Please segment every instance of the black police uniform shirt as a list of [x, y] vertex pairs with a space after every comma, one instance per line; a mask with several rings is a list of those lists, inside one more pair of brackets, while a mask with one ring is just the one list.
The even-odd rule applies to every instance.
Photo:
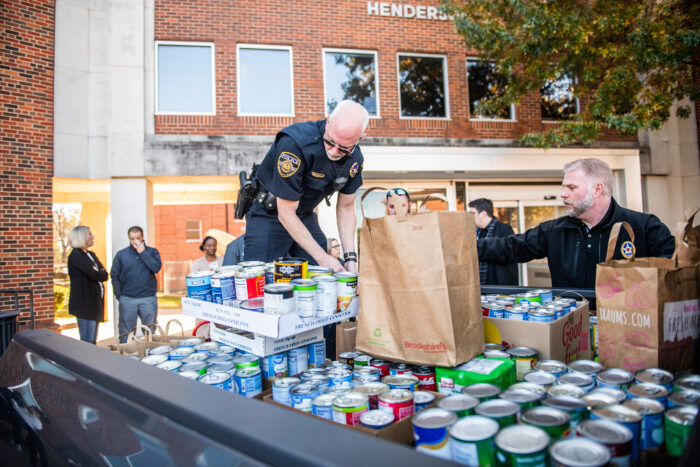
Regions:
[[299, 201], [297, 215], [308, 215], [326, 197], [339, 190], [342, 194], [354, 194], [362, 184], [363, 155], [357, 146], [351, 154], [343, 157], [338, 161], [333, 161], [328, 158], [323, 141], [325, 130], [326, 120], [297, 123], [283, 129], [277, 134], [275, 142], [265, 157], [256, 173], [256, 177], [263, 186], [263, 190], [270, 192], [279, 198], [291, 201]]

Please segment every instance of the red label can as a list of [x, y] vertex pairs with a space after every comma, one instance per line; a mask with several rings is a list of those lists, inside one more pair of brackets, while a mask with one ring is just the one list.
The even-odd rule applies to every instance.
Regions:
[[378, 409], [393, 413], [396, 421], [412, 416], [415, 410], [414, 409], [413, 392], [403, 389], [392, 389], [379, 395], [378, 400]]
[[236, 272], [234, 276], [234, 283], [237, 300], [246, 300], [252, 298], [261, 297], [264, 295], [265, 277], [265, 272], [264, 268], [246, 268]]
[[437, 392], [436, 380], [434, 368], [427, 366], [421, 366], [413, 368], [412, 374], [419, 379], [418, 390], [429, 391]]
[[379, 359], [371, 359], [369, 363], [370, 366], [377, 368], [380, 370], [380, 378], [386, 376], [390, 374], [389, 366], [390, 366], [389, 362]]
[[390, 365], [389, 370], [391, 375], [395, 375], [412, 374], [412, 367], [402, 362], [395, 362]]

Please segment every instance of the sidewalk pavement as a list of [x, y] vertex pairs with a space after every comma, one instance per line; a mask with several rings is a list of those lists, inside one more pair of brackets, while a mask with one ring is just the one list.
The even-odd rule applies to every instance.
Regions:
[[[183, 326], [185, 336], [191, 336], [195, 325], [196, 318], [189, 316], [183, 314], [181, 308], [159, 308], [157, 316], [158, 324], [164, 329], [170, 319], [177, 319]], [[99, 343], [103, 341], [110, 341], [114, 336], [114, 323], [110, 320], [109, 322], [99, 323], [97, 338]], [[70, 328], [61, 330], [61, 334], [72, 338], [79, 339], [79, 332], [76, 326]], [[76, 323], [76, 318], [66, 318], [68, 319], [56, 321], [61, 325], [72, 324]], [[179, 333], [179, 326], [175, 323], [170, 326], [170, 333]]]

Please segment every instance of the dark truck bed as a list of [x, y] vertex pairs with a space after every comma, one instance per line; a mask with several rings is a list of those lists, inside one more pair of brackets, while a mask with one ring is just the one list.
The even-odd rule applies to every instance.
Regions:
[[13, 422], [16, 428], [28, 429], [36, 451], [44, 465], [134, 465], [165, 466], [250, 465], [267, 464], [288, 466], [297, 465], [439, 465], [447, 463], [420, 453], [410, 448], [376, 438], [265, 403], [226, 392], [141, 363], [98, 347], [44, 330], [27, 330], [17, 334], [0, 361], [0, 416]]

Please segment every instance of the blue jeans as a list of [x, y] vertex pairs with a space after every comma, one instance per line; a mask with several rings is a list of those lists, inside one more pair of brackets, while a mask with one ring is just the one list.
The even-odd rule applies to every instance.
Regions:
[[127, 334], [136, 326], [137, 318], [140, 317], [142, 324], [147, 326], [156, 322], [157, 310], [157, 297], [154, 295], [149, 297], [135, 298], [122, 295], [119, 300], [119, 323], [118, 325], [121, 344], [126, 342]]
[[94, 320], [85, 319], [77, 318], [78, 329], [79, 329], [80, 340], [94, 344], [96, 343], [97, 331], [98, 322]]

